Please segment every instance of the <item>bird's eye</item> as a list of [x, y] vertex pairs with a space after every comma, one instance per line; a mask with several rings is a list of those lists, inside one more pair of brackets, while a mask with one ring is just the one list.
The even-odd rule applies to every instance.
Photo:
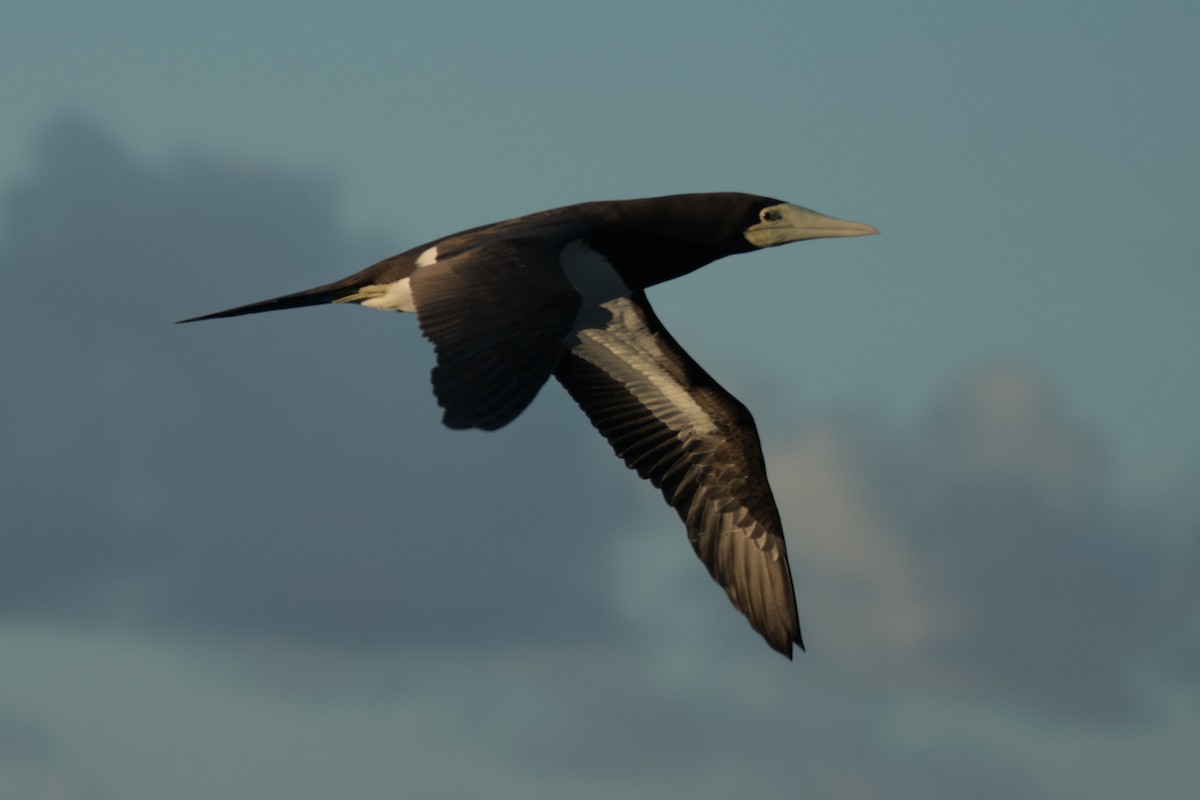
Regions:
[[773, 208], [765, 208], [760, 213], [760, 220], [763, 222], [771, 222], [780, 220], [782, 216], [781, 212], [777, 209]]

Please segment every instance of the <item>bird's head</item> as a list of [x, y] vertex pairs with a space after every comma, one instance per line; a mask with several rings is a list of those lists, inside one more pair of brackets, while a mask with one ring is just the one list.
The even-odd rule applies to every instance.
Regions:
[[871, 225], [832, 217], [792, 204], [762, 197], [750, 199], [742, 234], [747, 241], [756, 248], [773, 247], [791, 242], [822, 238], [849, 237], [878, 234], [878, 230]]

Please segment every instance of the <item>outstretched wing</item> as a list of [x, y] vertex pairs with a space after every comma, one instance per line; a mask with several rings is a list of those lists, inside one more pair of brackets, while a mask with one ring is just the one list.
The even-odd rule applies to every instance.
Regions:
[[602, 314], [588, 314], [590, 324], [570, 339], [555, 374], [627, 465], [658, 487], [686, 524], [689, 540], [714, 579], [724, 588], [732, 602], [772, 647], [791, 658], [793, 643], [803, 648], [781, 522], [767, 479], [759, 438], [749, 411], [714, 381], [684, 352], [657, 319], [643, 292], [602, 304]]
[[560, 262], [561, 243], [537, 238], [507, 238], [490, 241], [413, 271], [410, 283], [422, 332], [433, 342], [438, 360], [431, 376], [436, 397], [445, 410], [444, 423], [451, 428], [475, 427], [492, 430], [507, 424], [525, 409], [552, 373], [580, 307], [580, 296], [565, 278]]

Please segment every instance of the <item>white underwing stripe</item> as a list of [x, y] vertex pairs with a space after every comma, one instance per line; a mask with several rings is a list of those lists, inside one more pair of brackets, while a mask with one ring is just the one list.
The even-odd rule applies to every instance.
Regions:
[[585, 327], [575, 332], [576, 343], [571, 349], [575, 355], [588, 361], [624, 385], [645, 408], [683, 440], [692, 435], [708, 435], [718, 431], [713, 419], [663, 365], [669, 357], [659, 346], [635, 303], [625, 296], [602, 303], [596, 310], [607, 322], [601, 327]]

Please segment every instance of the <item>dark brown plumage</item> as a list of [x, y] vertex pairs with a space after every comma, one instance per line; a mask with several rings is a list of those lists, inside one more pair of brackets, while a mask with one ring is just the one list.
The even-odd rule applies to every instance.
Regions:
[[448, 427], [494, 429], [507, 424], [524, 410], [553, 373], [627, 465], [657, 486], [683, 521], [694, 550], [735, 605], [772, 647], [791, 658], [793, 644], [803, 647], [781, 522], [767, 479], [759, 438], [750, 412], [694, 362], [662, 326], [647, 300], [643, 289], [695, 270], [723, 256], [805, 239], [876, 234], [870, 226], [828, 217], [773, 199], [731, 192], [578, 204], [487, 225], [435, 240], [380, 262], [348, 278], [313, 289], [184, 321], [192, 321], [326, 303], [352, 302], [378, 309], [413, 312], [438, 355], [432, 381]]

